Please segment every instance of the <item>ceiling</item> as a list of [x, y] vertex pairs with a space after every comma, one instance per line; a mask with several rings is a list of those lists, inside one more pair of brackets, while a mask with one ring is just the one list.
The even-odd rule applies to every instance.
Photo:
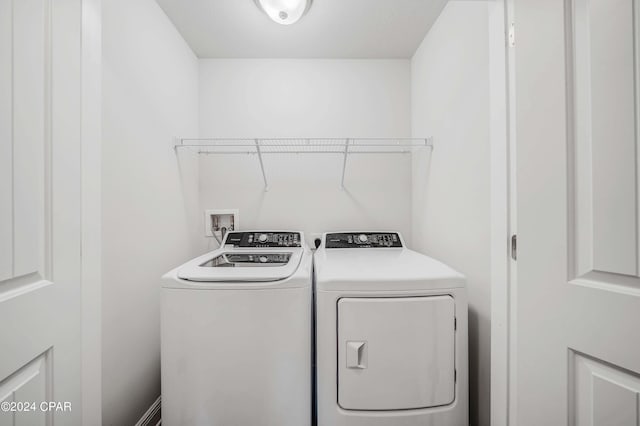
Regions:
[[411, 57], [440, 13], [447, 0], [315, 0], [309, 12], [298, 23], [288, 26], [280, 25], [272, 21], [256, 7], [253, 0], [156, 0], [199, 58], [407, 58]]

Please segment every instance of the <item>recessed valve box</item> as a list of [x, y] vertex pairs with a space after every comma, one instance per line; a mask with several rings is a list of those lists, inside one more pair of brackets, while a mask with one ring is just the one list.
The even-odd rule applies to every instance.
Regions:
[[234, 231], [239, 229], [239, 209], [212, 209], [210, 210], [205, 210], [205, 236], [210, 237], [219, 237], [221, 240], [227, 232]]

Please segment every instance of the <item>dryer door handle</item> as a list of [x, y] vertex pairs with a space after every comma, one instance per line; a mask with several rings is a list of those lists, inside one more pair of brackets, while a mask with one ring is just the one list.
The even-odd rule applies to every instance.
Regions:
[[346, 367], [354, 369], [363, 369], [367, 368], [366, 364], [366, 360], [367, 356], [366, 349], [367, 349], [365, 341], [346, 341]]

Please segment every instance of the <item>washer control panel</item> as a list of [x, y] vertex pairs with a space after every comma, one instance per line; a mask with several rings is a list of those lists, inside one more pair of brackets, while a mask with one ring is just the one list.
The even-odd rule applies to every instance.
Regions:
[[398, 233], [368, 232], [361, 233], [334, 233], [326, 234], [325, 244], [325, 248], [399, 248], [403, 247], [400, 237]]
[[301, 237], [299, 232], [281, 232], [259, 231], [257, 232], [231, 232], [227, 234], [225, 241], [225, 245], [233, 245], [234, 247], [247, 248], [268, 248], [291, 247], [301, 247]]

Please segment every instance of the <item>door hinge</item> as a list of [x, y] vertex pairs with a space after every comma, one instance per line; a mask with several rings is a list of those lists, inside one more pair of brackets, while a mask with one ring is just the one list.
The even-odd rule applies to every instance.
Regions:
[[515, 47], [515, 25], [512, 21], [509, 26], [508, 35], [508, 43], [509, 47]]
[[457, 369], [454, 369], [454, 383], [457, 383]]
[[457, 319], [458, 318], [454, 317], [454, 331], [457, 330]]
[[513, 234], [511, 237], [511, 257], [514, 261], [517, 260], [517, 234]]

